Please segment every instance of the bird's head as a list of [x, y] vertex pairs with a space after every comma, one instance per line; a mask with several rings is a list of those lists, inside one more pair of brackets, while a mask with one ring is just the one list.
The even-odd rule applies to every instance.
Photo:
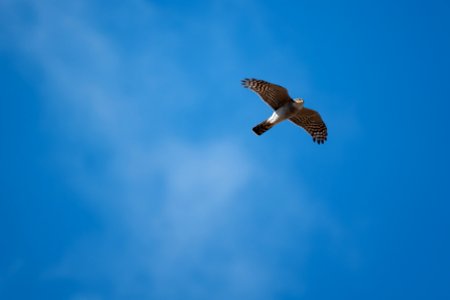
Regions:
[[295, 102], [298, 104], [303, 104], [304, 102], [305, 101], [301, 98], [295, 98], [294, 101]]

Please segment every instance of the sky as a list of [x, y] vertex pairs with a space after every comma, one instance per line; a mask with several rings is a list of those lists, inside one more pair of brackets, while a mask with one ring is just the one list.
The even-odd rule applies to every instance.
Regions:
[[[195, 1], [102, 1], [0, 0], [0, 299], [67, 299], [71, 300], [144, 299], [450, 299], [450, 284], [449, 122], [450, 98], [450, 5], [448, 1], [257, 1], [253, 0]], [[250, 129], [271, 115], [271, 110], [256, 95], [240, 85], [241, 78], [259, 78], [288, 87], [291, 97], [303, 97], [306, 107], [319, 111], [328, 126], [329, 138], [325, 145], [318, 145], [300, 128], [285, 122], [258, 137]]]

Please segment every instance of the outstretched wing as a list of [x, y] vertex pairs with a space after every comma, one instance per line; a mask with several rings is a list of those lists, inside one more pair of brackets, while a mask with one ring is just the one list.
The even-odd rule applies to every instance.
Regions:
[[268, 104], [275, 110], [279, 108], [288, 102], [292, 101], [288, 93], [287, 89], [281, 86], [267, 82], [262, 80], [254, 79], [245, 79], [241, 81], [243, 86], [250, 89], [255, 92]]
[[321, 117], [319, 113], [313, 110], [307, 108], [303, 108], [299, 113], [289, 119], [297, 125], [305, 129], [312, 137], [314, 142], [316, 142], [319, 144], [323, 144], [327, 139], [327, 128]]

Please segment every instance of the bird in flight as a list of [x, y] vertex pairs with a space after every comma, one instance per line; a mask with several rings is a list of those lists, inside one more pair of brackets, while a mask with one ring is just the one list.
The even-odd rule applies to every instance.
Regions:
[[241, 84], [245, 87], [250, 89], [259, 95], [263, 101], [267, 103], [274, 111], [272, 115], [266, 120], [255, 126], [252, 130], [259, 136], [277, 124], [287, 119], [306, 130], [312, 137], [314, 142], [322, 145], [327, 139], [327, 128], [319, 113], [311, 109], [304, 107], [304, 100], [301, 98], [292, 99], [289, 95], [287, 89], [281, 86], [267, 82], [263, 80], [253, 79], [243, 79]]

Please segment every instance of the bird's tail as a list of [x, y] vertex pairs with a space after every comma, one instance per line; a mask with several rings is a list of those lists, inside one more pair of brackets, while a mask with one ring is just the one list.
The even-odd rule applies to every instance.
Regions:
[[261, 135], [268, 130], [274, 126], [275, 124], [272, 123], [267, 120], [264, 121], [254, 127], [253, 130], [258, 136]]

